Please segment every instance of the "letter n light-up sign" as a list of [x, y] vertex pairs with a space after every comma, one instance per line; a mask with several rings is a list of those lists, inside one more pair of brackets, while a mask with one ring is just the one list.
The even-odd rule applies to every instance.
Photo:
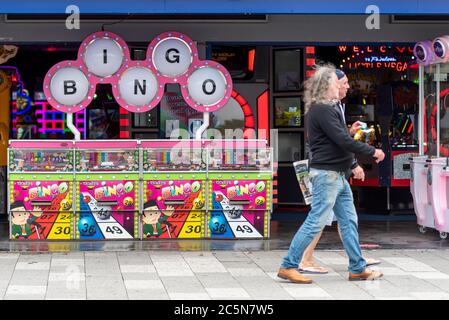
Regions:
[[175, 32], [167, 32], [159, 35], [152, 40], [147, 49], [146, 59], [142, 61], [134, 61], [130, 59], [130, 53], [126, 42], [117, 35], [110, 32], [97, 32], [87, 37], [80, 45], [77, 61], [63, 61], [53, 66], [45, 76], [44, 85], [44, 91], [48, 101], [57, 110], [69, 113], [77, 112], [86, 108], [92, 100], [98, 83], [112, 85], [113, 95], [120, 106], [131, 112], [147, 112], [156, 106], [160, 101], [163, 95], [166, 83], [179, 83], [183, 97], [187, 104], [196, 110], [202, 112], [213, 112], [223, 107], [229, 99], [232, 93], [232, 81], [229, 72], [221, 65], [213, 61], [199, 60], [197, 47], [189, 37], [181, 33]]

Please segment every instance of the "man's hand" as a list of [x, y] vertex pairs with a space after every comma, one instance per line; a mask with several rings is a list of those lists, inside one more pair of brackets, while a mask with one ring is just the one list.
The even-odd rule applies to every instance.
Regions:
[[356, 122], [352, 124], [351, 128], [349, 130], [350, 135], [353, 136], [355, 135], [357, 131], [361, 129], [362, 126], [360, 122], [358, 121], [356, 121]]
[[357, 167], [352, 170], [353, 176], [354, 174], [354, 179], [356, 179], [364, 181], [365, 179], [365, 175], [364, 171], [362, 167], [358, 165]]
[[375, 152], [373, 156], [376, 159], [375, 162], [378, 163], [384, 160], [385, 156], [384, 152], [380, 149], [375, 149]]

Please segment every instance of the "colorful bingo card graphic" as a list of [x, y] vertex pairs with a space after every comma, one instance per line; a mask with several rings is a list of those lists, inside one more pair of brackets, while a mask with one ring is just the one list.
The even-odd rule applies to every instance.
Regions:
[[71, 183], [67, 181], [13, 181], [10, 186], [13, 191], [11, 195], [10, 217], [11, 219], [11, 239], [27, 239], [31, 240], [46, 239], [72, 239], [72, 208]]
[[138, 195], [138, 191], [134, 181], [83, 181], [79, 183], [79, 218], [77, 221], [77, 237], [81, 239], [132, 239], [137, 237], [138, 233], [137, 220], [135, 219]]
[[179, 180], [177, 181], [159, 180], [146, 181], [145, 199], [142, 216], [142, 230], [143, 238], [201, 238], [204, 234], [204, 230], [203, 225], [204, 219], [205, 201], [203, 189], [204, 182], [200, 180]]
[[221, 181], [214, 181], [211, 183], [212, 195], [211, 199], [212, 209], [208, 223], [209, 230], [211, 238], [262, 238], [266, 234], [267, 212], [267, 181], [247, 180], [225, 180]]

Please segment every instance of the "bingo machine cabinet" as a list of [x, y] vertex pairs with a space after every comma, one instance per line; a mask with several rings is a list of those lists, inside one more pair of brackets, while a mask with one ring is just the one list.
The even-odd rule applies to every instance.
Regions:
[[163, 238], [188, 238], [195, 239], [204, 238], [204, 223], [206, 212], [205, 200], [206, 178], [206, 164], [201, 147], [201, 141], [151, 140], [153, 141], [141, 141], [141, 148], [143, 155], [143, 200], [141, 220], [142, 239]]
[[72, 206], [73, 188], [73, 158], [72, 141], [59, 141], [11, 140], [9, 144], [8, 161], [8, 181], [10, 233], [10, 239], [19, 240], [69, 240], [74, 238], [73, 225], [73, 210]]
[[224, 238], [229, 239], [241, 238], [250, 239], [260, 239], [269, 237], [270, 213], [272, 206], [271, 202], [272, 196], [272, 149], [267, 146], [266, 141], [260, 140], [221, 140], [210, 143], [207, 148], [208, 158], [208, 195], [207, 237], [214, 239]]
[[139, 238], [138, 221], [139, 197], [139, 153], [137, 141], [75, 141], [75, 174], [76, 196], [76, 218], [75, 222], [76, 234], [76, 239], [84, 240], [135, 239]]

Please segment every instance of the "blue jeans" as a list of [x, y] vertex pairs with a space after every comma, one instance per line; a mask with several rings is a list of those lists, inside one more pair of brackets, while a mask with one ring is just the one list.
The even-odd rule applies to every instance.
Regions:
[[341, 231], [343, 244], [346, 252], [349, 258], [349, 266], [348, 270], [353, 273], [360, 273], [366, 268], [366, 262], [362, 256], [357, 228], [357, 216], [353, 201], [353, 195], [349, 184], [345, 177], [344, 173], [334, 171], [313, 169], [310, 170], [310, 178], [312, 185], [312, 192], [313, 196], [311, 209], [305, 221], [295, 235], [291, 243], [287, 256], [283, 257], [282, 268], [298, 268], [299, 263], [305, 250], [318, 233], [322, 231], [332, 212], [336, 215], [339, 226]]

